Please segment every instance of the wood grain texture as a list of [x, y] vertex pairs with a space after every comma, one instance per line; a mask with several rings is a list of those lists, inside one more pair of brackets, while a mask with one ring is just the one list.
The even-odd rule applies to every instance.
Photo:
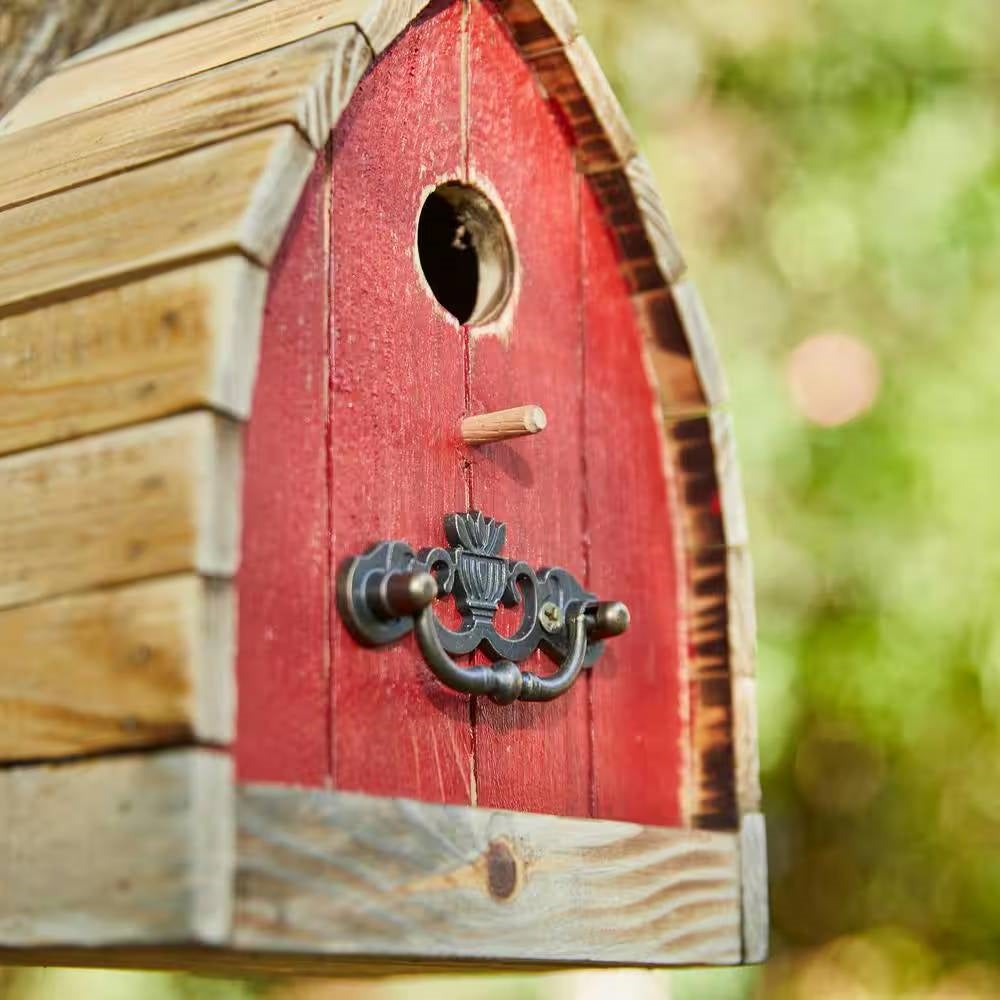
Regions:
[[692, 769], [690, 814], [695, 825], [715, 829], [735, 829], [738, 822], [737, 782], [732, 682], [728, 642], [727, 551], [723, 548], [711, 547], [686, 553], [688, 589], [687, 621], [686, 625]]
[[[582, 346], [580, 307], [580, 262], [577, 184], [572, 151], [538, 89], [532, 74], [502, 25], [487, 6], [477, 3], [471, 7], [469, 22], [469, 163], [471, 183], [488, 182], [515, 235], [521, 276], [520, 293], [501, 335], [491, 335], [489, 327], [470, 332], [469, 412], [494, 410], [528, 399], [543, 405], [551, 427], [538, 436], [468, 449], [471, 506], [507, 522], [507, 553], [534, 566], [563, 566], [582, 580], [585, 575], [582, 398]], [[476, 703], [476, 802], [488, 807], [581, 816], [590, 814], [590, 743], [586, 677], [554, 703], [522, 703], [501, 707], [483, 698]], [[537, 673], [551, 673], [556, 665], [540, 652], [523, 665]], [[515, 628], [521, 609], [497, 617]]]
[[[85, 948], [55, 947], [0, 949], [0, 955], [5, 967], [51, 967], [183, 971], [243, 980], [252, 975], [295, 978], [308, 977], [366, 980], [367, 990], [385, 994], [377, 981], [390, 976], [445, 976], [468, 975], [481, 972], [529, 975], [534, 973], [578, 970], [580, 963], [570, 961], [462, 960], [382, 957], [348, 957], [282, 952], [267, 952], [181, 945], [157, 948], [149, 946]], [[370, 993], [359, 990], [357, 983], [349, 983], [350, 1000], [372, 1000]], [[589, 969], [613, 968], [623, 963], [594, 961], [588, 964]]]
[[106, 103], [225, 65], [333, 28], [362, 21], [379, 0], [270, 0], [262, 3], [248, 4], [230, 13], [162, 36], [136, 47], [111, 52], [97, 59], [85, 61], [49, 76], [16, 105], [3, 120], [3, 132], [9, 133]]
[[632, 625], [626, 634], [609, 642], [591, 677], [594, 808], [596, 816], [667, 826], [681, 825], [685, 759], [684, 744], [682, 632], [682, 567], [678, 562], [663, 439], [655, 391], [643, 362], [643, 335], [616, 263], [615, 247], [592, 191], [583, 194], [584, 294], [586, 339], [585, 394], [586, 489], [589, 587], [602, 598], [625, 601], [631, 611]]
[[5, 831], [0, 853], [0, 939], [5, 947], [52, 945], [168, 944], [172, 942], [220, 943], [229, 933], [233, 855], [233, 807], [230, 768], [226, 756], [206, 750], [186, 750], [49, 766], [11, 768], [0, 771], [0, 808]]
[[329, 609], [331, 584], [328, 479], [329, 253], [329, 165], [325, 154], [319, 158], [273, 266], [265, 313], [260, 370], [245, 438], [242, 547], [238, 586], [241, 612], [238, 669], [239, 695], [239, 736], [235, 753], [240, 780], [278, 781], [323, 786], [330, 773]]
[[[445, 976], [468, 975], [481, 972], [528, 975], [545, 972], [578, 970], [579, 962], [568, 961], [496, 960], [403, 959], [383, 956], [350, 958], [285, 952], [267, 952], [191, 946], [149, 947], [76, 948], [58, 947], [0, 949], [0, 955], [5, 967], [51, 967], [183, 971], [243, 980], [252, 975], [295, 978], [308, 977], [365, 980], [368, 991], [385, 992], [376, 982], [390, 976]], [[355, 983], [350, 983], [350, 1000], [372, 1000], [370, 993], [362, 993]], [[614, 968], [623, 964], [598, 960], [587, 964], [589, 969]]]
[[736, 785], [736, 769], [732, 699], [727, 677], [716, 677], [700, 675], [691, 681], [690, 712], [692, 723], [693, 771], [693, 800], [690, 813], [693, 824], [700, 829], [731, 830], [737, 826], [739, 819]]
[[0, 115], [14, 104], [18, 98], [68, 56], [139, 21], [191, 4], [192, 0], [83, 0], [8, 0], [3, 4], [0, 25]]
[[[636, 154], [626, 164], [625, 173], [635, 198], [639, 216], [639, 230], [629, 237], [637, 241], [644, 239], [648, 244], [650, 255], [666, 284], [673, 284], [679, 280], [686, 270], [686, 264], [657, 188], [649, 162], [640, 154]], [[626, 242], [621, 233], [618, 238]]]
[[239, 439], [237, 426], [202, 411], [0, 459], [0, 607], [8, 607], [83, 589], [190, 570], [229, 577], [236, 568], [239, 532]]
[[728, 577], [727, 552], [723, 549], [704, 549], [699, 551], [685, 553], [687, 567], [685, 575], [688, 581], [687, 626], [688, 657], [694, 678], [712, 678], [724, 682], [729, 673], [728, 640]]
[[380, 55], [411, 23], [429, 5], [429, 0], [368, 0], [364, 10], [357, 17], [356, 22], [369, 41], [376, 55]]
[[[198, 24], [215, 19], [267, 0], [202, 0], [176, 10], [170, 10], [157, 16], [141, 20], [83, 49], [61, 63], [60, 70], [99, 58], [124, 49], [133, 48], [169, 34], [177, 33]], [[179, 6], [179, 0], [172, 0]]]
[[577, 168], [587, 174], [624, 166], [635, 152], [635, 138], [621, 107], [586, 40], [581, 35], [562, 48], [541, 54], [531, 60], [531, 65], [547, 95], [559, 105], [576, 141]]
[[727, 546], [746, 546], [749, 542], [749, 528], [731, 415], [727, 411], [713, 410], [709, 416], [716, 470], [723, 527]]
[[733, 677], [732, 684], [734, 746], [736, 769], [736, 784], [737, 804], [742, 814], [760, 811], [762, 799], [759, 768], [758, 739], [757, 680], [751, 677]]
[[688, 278], [675, 285], [672, 291], [685, 337], [691, 349], [705, 401], [709, 408], [715, 408], [728, 401], [728, 390], [720, 357], [715, 346], [715, 340], [705, 307], [693, 279]]
[[0, 138], [0, 207], [10, 206], [257, 130], [284, 123], [293, 124], [315, 148], [321, 147], [372, 56], [366, 42], [354, 26], [346, 26], [189, 78]]
[[765, 821], [760, 813], [743, 816], [741, 825], [740, 840], [742, 898], [742, 913], [743, 963], [763, 963], [768, 956], [769, 919], [768, 910], [768, 874]]
[[645, 828], [635, 825], [526, 815], [264, 786], [247, 786], [238, 791], [238, 862], [234, 941], [240, 949], [351, 956], [368, 955], [455, 960], [652, 965], [737, 962], [740, 957], [739, 860], [736, 835]]
[[0, 305], [10, 306], [76, 287], [125, 280], [129, 274], [175, 264], [194, 257], [238, 249], [264, 265], [270, 262], [315, 156], [312, 150], [292, 126], [281, 126], [229, 141], [0, 212], [0, 243], [4, 248], [5, 265], [0, 275]]
[[714, 444], [715, 425], [709, 415], [667, 422], [666, 433], [671, 463], [675, 469], [682, 501], [683, 531], [684, 547], [689, 551], [725, 546], [726, 538]]
[[[416, 224], [425, 195], [440, 181], [461, 176], [461, 4], [414, 24], [362, 81], [334, 136], [332, 166], [332, 260], [331, 511], [334, 566], [382, 539], [405, 538], [418, 547], [443, 543], [443, 515], [467, 507], [458, 424], [464, 414], [465, 334], [433, 298], [419, 272], [415, 251]], [[334, 608], [332, 634], [332, 782], [337, 788], [468, 804], [472, 794], [472, 738], [468, 698], [449, 691], [429, 672], [412, 637], [378, 652], [360, 647], [346, 630]]]
[[498, 442], [541, 433], [547, 425], [547, 416], [542, 408], [536, 405], [526, 405], [508, 409], [478, 414], [464, 418], [461, 423], [460, 431], [463, 441], [470, 445], [479, 445]]
[[579, 35], [580, 30], [575, 10], [570, 0], [498, 0], [498, 6], [521, 52], [530, 57], [537, 56], [569, 44]]
[[621, 269], [633, 293], [662, 291], [668, 283], [682, 273], [686, 265], [673, 239], [669, 226], [647, 170], [640, 173], [638, 188], [630, 175], [639, 159], [634, 156], [627, 166], [616, 166], [591, 173], [588, 179], [602, 207], [606, 220], [613, 230], [620, 249]]
[[251, 388], [256, 375], [260, 321], [266, 285], [264, 270], [236, 255], [99, 290], [79, 297], [0, 318], [0, 455], [143, 421], [202, 405], [241, 417], [249, 415]]
[[669, 420], [704, 415], [710, 408], [687, 334], [671, 289], [657, 287], [652, 292], [633, 295], [633, 302], [645, 330], [650, 362], [654, 371], [664, 414]]
[[669, 289], [653, 287], [648, 293], [636, 295], [636, 304], [646, 326], [650, 340], [655, 348], [653, 357], [667, 416], [680, 417], [704, 413], [724, 405], [728, 399], [728, 391], [721, 362], [703, 303], [692, 279], [686, 278]]
[[50, 759], [137, 747], [196, 742], [228, 743], [233, 736], [235, 607], [230, 586], [183, 575], [0, 611], [0, 645], [4, 655], [0, 671], [0, 761]]
[[734, 677], [752, 677], [756, 674], [757, 627], [751, 551], [746, 548], [730, 548], [727, 553], [728, 615], [728, 630], [730, 661], [730, 668]]

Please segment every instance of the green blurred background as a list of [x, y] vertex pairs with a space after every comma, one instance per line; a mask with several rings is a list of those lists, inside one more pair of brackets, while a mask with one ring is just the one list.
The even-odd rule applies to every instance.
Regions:
[[751, 518], [760, 618], [760, 736], [770, 855], [774, 958], [764, 969], [392, 982], [388, 984], [236, 983], [166, 975], [63, 971], [0, 973], [0, 995], [16, 1000], [181, 1000], [397, 998], [519, 1000], [872, 997], [1000, 997], [1000, 797], [998, 786], [1000, 694], [1000, 521], [994, 506], [1000, 327], [1000, 167], [998, 152], [1000, 0], [580, 0], [581, 19], [643, 140], [711, 314], [728, 372]]

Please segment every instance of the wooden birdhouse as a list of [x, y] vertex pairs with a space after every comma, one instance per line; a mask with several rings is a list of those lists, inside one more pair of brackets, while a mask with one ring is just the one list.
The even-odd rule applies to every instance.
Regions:
[[69, 60], [12, 108], [0, 133], [0, 962], [389, 970], [404, 967], [724, 964], [762, 959], [766, 934], [764, 847], [756, 777], [752, 590], [745, 519], [720, 368], [701, 307], [632, 133], [565, 0], [210, 0], [121, 34]]

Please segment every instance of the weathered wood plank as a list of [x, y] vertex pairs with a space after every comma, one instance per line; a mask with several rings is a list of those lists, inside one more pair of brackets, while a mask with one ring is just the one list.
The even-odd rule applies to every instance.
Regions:
[[736, 768], [736, 785], [737, 803], [742, 814], [760, 811], [762, 799], [759, 768], [756, 679], [752, 677], [733, 677], [732, 681], [733, 699], [733, 739]]
[[128, 274], [170, 265], [197, 256], [239, 249], [262, 264], [269, 264], [315, 157], [313, 151], [294, 128], [286, 125], [241, 137], [0, 212], [0, 243], [4, 250], [4, 266], [0, 274], [0, 305], [11, 306], [71, 288], [125, 279]]
[[59, 66], [61, 70], [108, 55], [121, 50], [136, 47], [166, 35], [173, 34], [207, 21], [213, 20], [249, 6], [253, 6], [269, 0], [204, 0], [198, 3], [138, 22], [92, 45], [63, 61]]
[[687, 336], [673, 296], [668, 288], [659, 287], [651, 293], [633, 295], [633, 304], [645, 329], [649, 358], [659, 390], [661, 405], [665, 418], [674, 419], [704, 414], [709, 408]]
[[[208, 20], [162, 36], [138, 46], [121, 49], [64, 69], [45, 79], [11, 110], [2, 123], [5, 134], [137, 93], [266, 51], [335, 27], [353, 23], [376, 28], [382, 23], [391, 29], [398, 17], [379, 0], [271, 0], [263, 3], [247, 5], [227, 15]], [[411, 0], [394, 0], [412, 8]]]
[[735, 677], [752, 677], [756, 675], [757, 625], [751, 553], [747, 548], [729, 548], [727, 555], [728, 607], [728, 630], [730, 657], [730, 669]]
[[499, 0], [498, 5], [519, 48], [526, 56], [534, 57], [569, 44], [581, 33], [575, 10], [570, 0]]
[[237, 425], [204, 412], [196, 412], [0, 459], [0, 607], [12, 606], [92, 587], [193, 570], [228, 577], [236, 568], [239, 535], [240, 443]]
[[182, 575], [0, 611], [0, 761], [51, 759], [111, 750], [195, 741], [226, 743], [232, 739], [234, 704], [233, 668], [235, 607], [230, 586]]
[[650, 165], [643, 155], [637, 154], [631, 158], [625, 168], [625, 173], [635, 197], [639, 216], [639, 226], [651, 252], [651, 256], [666, 283], [672, 284], [680, 279], [686, 269], [686, 264], [657, 188]]
[[681, 324], [693, 357], [706, 407], [710, 409], [724, 404], [728, 398], [728, 388], [709, 319], [696, 285], [689, 277], [675, 285], [672, 291]]
[[769, 917], [768, 912], [768, 874], [765, 821], [763, 815], [756, 813], [743, 816], [740, 834], [740, 848], [741, 862], [743, 963], [763, 963], [768, 956]]
[[637, 149], [635, 137], [622, 109], [589, 44], [581, 35], [564, 47], [539, 55], [531, 60], [532, 67], [547, 94], [558, 103], [566, 117], [577, 143], [577, 161], [579, 167], [585, 174], [625, 166]]
[[[614, 232], [620, 252], [620, 266], [632, 292], [636, 294], [661, 292], [684, 271], [686, 264], [676, 243], [655, 189], [653, 180], [640, 157], [634, 157], [626, 167], [615, 167], [588, 174], [588, 180], [602, 206], [606, 220]], [[674, 326], [680, 324], [680, 317], [671, 317]], [[636, 307], [642, 311], [643, 302], [637, 300]]]
[[224, 755], [206, 750], [187, 750], [50, 766], [0, 769], [0, 812], [5, 830], [0, 849], [0, 940], [6, 948], [47, 945], [168, 944], [173, 941], [220, 943], [229, 931], [233, 858], [232, 789], [229, 761]]
[[136, 23], [191, 4], [193, 0], [60, 0], [56, 8], [45, 0], [6, 0], [0, 7], [3, 13], [3, 43], [0, 47], [0, 116], [37, 82], [69, 56]]
[[738, 835], [649, 828], [629, 824], [535, 816], [271, 786], [248, 786], [238, 790], [238, 864], [233, 943], [240, 949], [351, 956], [375, 954], [395, 958], [649, 965], [738, 962], [740, 955], [740, 905]]
[[668, 447], [682, 501], [681, 510], [683, 517], [683, 546], [693, 552], [708, 548], [725, 546], [726, 541], [713, 442], [714, 425], [707, 415], [668, 422], [666, 428]]
[[203, 406], [246, 418], [257, 365], [259, 336], [266, 281], [264, 269], [235, 255], [119, 285], [0, 318], [0, 455]]
[[[21, 966], [179, 971], [224, 976], [231, 979], [245, 979], [252, 974], [298, 978], [306, 976], [339, 979], [368, 980], [370, 990], [379, 990], [376, 982], [389, 976], [470, 975], [486, 973], [512, 973], [524, 975], [581, 969], [579, 961], [557, 961], [517, 960], [396, 958], [383, 956], [349, 957], [283, 952], [252, 951], [221, 947], [175, 945], [166, 947], [52, 947], [5, 949], [0, 946], [0, 959], [5, 967]], [[587, 963], [587, 969], [615, 968], [623, 966], [621, 962], [595, 960]], [[384, 990], [375, 998], [360, 996], [355, 984], [349, 984], [351, 1000], [381, 1000]]]
[[727, 545], [735, 547], [749, 545], [748, 521], [731, 415], [726, 411], [714, 410], [709, 416], [723, 526]]
[[[362, 992], [356, 982], [342, 984], [351, 1000], [382, 1000], [386, 992], [376, 980], [384, 980], [389, 976], [469, 976], [484, 973], [514, 973], [522, 976], [542, 973], [579, 970], [580, 962], [494, 961], [479, 958], [460, 960], [409, 958], [345, 958], [282, 952], [238, 951], [234, 949], [182, 946], [162, 948], [149, 947], [115, 948], [34, 948], [0, 949], [0, 960], [5, 966], [58, 967], [77, 969], [124, 969], [192, 972], [244, 980], [251, 975], [297, 978], [312, 976], [330, 980], [367, 980], [367, 991]], [[587, 964], [588, 969], [619, 968], [622, 963], [596, 961]], [[328, 997], [335, 992], [331, 989], [324, 993]]]
[[428, 4], [430, 0], [368, 0], [365, 10], [358, 15], [356, 22], [368, 39], [376, 55], [381, 54]]
[[727, 550], [720, 546], [686, 552], [688, 587], [686, 649], [690, 685], [689, 712], [691, 723], [691, 818], [697, 826], [716, 829], [735, 829], [738, 819], [731, 677], [727, 633], [728, 615], [727, 592]]
[[283, 123], [294, 124], [316, 149], [322, 146], [372, 55], [363, 35], [353, 26], [346, 26], [189, 78], [0, 138], [0, 207], [9, 206], [243, 134]]

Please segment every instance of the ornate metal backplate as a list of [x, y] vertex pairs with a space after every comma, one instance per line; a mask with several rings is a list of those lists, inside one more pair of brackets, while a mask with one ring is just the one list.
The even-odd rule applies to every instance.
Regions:
[[[343, 564], [338, 581], [339, 610], [352, 634], [365, 645], [380, 646], [395, 642], [414, 630], [428, 666], [447, 685], [464, 693], [488, 695], [499, 703], [551, 700], [568, 690], [584, 666], [591, 666], [601, 655], [604, 639], [623, 633], [629, 624], [628, 608], [617, 602], [602, 602], [583, 588], [570, 572], [557, 568], [535, 570], [525, 562], [501, 556], [506, 537], [506, 524], [475, 512], [450, 514], [443, 521], [449, 548], [426, 548], [417, 552], [401, 541], [385, 541]], [[554, 674], [543, 677], [517, 668], [540, 647], [560, 665]], [[433, 613], [433, 601], [453, 597], [463, 620], [457, 632], [444, 626]], [[495, 628], [495, 618], [500, 607], [522, 607], [521, 623], [511, 636], [501, 635]], [[482, 650], [494, 662], [489, 666], [461, 667], [451, 658]]]

